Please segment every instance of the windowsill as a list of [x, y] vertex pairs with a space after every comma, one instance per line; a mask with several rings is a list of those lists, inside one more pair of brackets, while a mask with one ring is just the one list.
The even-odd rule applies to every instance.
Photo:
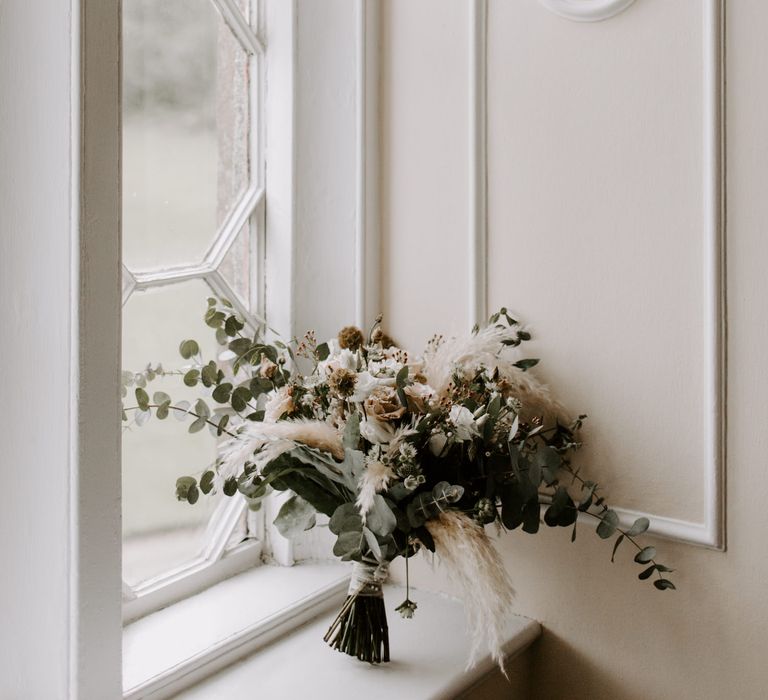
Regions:
[[346, 594], [350, 566], [337, 563], [302, 563], [291, 567], [261, 566], [223, 581], [200, 593], [127, 625], [123, 633], [123, 687], [126, 700], [142, 698], [165, 698], [231, 663], [306, 621], [341, 604]]
[[[180, 700], [214, 700], [220, 698], [295, 698], [312, 696], [316, 700], [341, 700], [361, 697], [371, 700], [398, 698], [421, 700], [456, 697], [466, 692], [494, 672], [494, 665], [489, 656], [484, 656], [474, 668], [465, 670], [469, 649], [462, 606], [459, 602], [439, 594], [419, 591], [412, 595], [419, 606], [414, 620], [404, 620], [392, 609], [405, 598], [403, 587], [386, 587], [386, 599], [390, 634], [392, 662], [376, 666], [368, 665], [330, 649], [323, 641], [323, 636], [332, 618], [332, 614], [323, 614], [254, 654], [206, 679], [176, 696]], [[508, 660], [520, 655], [540, 634], [540, 623], [520, 616], [513, 616], [510, 621], [505, 649]]]

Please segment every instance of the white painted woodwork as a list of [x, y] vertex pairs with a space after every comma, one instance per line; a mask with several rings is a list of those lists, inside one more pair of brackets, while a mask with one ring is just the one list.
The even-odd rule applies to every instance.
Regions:
[[[375, 700], [398, 698], [410, 700], [447, 700], [457, 698], [483, 698], [482, 693], [472, 694], [473, 687], [491, 674], [499, 674], [490, 656], [482, 651], [476, 665], [467, 669], [470, 641], [467, 633], [463, 608], [460, 601], [426, 591], [411, 591], [411, 596], [419, 605], [415, 618], [408, 621], [393, 613], [388, 618], [392, 661], [386, 664], [368, 665], [328, 648], [321, 640], [331, 619], [326, 613], [241, 662], [179, 694], [179, 700], [206, 700], [210, 698], [243, 697], [253, 692], [254, 685], [265, 698], [297, 698], [309, 695], [317, 700], [360, 697]], [[527, 691], [517, 692], [512, 688], [526, 687], [525, 680], [515, 677], [528, 670], [514, 662], [541, 634], [539, 622], [524, 617], [511, 615], [504, 647], [512, 683], [499, 683], [505, 698], [527, 700]], [[405, 598], [405, 588], [389, 585], [385, 590], [385, 602], [389, 612]], [[302, 673], [296, 673], [296, 658], [301, 659]]]
[[606, 20], [622, 12], [630, 6], [636, 0], [538, 0], [542, 5], [553, 12], [567, 19], [580, 22], [592, 22]]
[[3, 447], [3, 490], [0, 520], [5, 558], [0, 592], [3, 622], [0, 643], [4, 651], [0, 687], [0, 697], [98, 699], [120, 696], [120, 494], [118, 361], [119, 319], [118, 64], [118, 2], [75, 0], [68, 2], [3, 2], [0, 9], [0, 150], [3, 154], [0, 190], [0, 287], [4, 301], [0, 315], [3, 331], [0, 357], [6, 370], [0, 434]]

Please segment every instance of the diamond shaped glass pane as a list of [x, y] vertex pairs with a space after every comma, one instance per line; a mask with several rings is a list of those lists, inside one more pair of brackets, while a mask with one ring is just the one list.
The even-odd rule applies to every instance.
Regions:
[[[163, 421], [153, 417], [144, 425], [131, 427], [123, 433], [123, 559], [124, 579], [132, 585], [167, 571], [196, 557], [206, 542], [205, 530], [219, 497], [202, 495], [195, 505], [176, 501], [175, 482], [179, 476], [190, 475], [199, 477], [217, 456], [217, 439], [206, 429], [192, 435], [188, 433], [189, 419], [181, 423], [171, 415]], [[194, 280], [132, 294], [123, 313], [123, 368], [132, 371], [143, 370], [149, 362], [162, 363], [164, 370], [179, 370], [188, 362], [179, 356], [178, 347], [181, 339], [193, 338], [198, 341], [204, 358], [212, 360], [221, 349], [215, 341], [214, 331], [202, 321], [211, 290], [203, 281]], [[149, 382], [146, 389], [151, 398], [155, 391], [165, 391], [175, 401], [188, 400], [193, 403], [200, 395], [201, 387], [186, 388], [178, 374]], [[136, 405], [130, 394], [125, 400], [126, 407]]]
[[249, 62], [247, 54], [208, 0], [123, 0], [124, 81], [123, 132], [123, 249], [125, 265], [135, 271], [200, 262], [225, 218], [247, 186], [249, 169]]

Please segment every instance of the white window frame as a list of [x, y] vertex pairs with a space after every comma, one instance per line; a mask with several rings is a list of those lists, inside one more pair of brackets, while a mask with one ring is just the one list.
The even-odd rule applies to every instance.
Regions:
[[[0, 278], [8, 300], [22, 300], [32, 311], [20, 317], [17, 302], [3, 304], [4, 328], [17, 339], [7, 365], [21, 368], [6, 379], [8, 395], [46, 397], [45, 434], [42, 438], [39, 410], [25, 419], [28, 402], [9, 406], [2, 428], [7, 460], [22, 467], [4, 472], [6, 491], [19, 496], [2, 515], [26, 528], [6, 549], [9, 576], [3, 584], [14, 602], [3, 639], [20, 663], [2, 687], [12, 695], [29, 697], [113, 698], [121, 695], [121, 583], [119, 358], [120, 354], [120, 92], [119, 0], [42, 0], [38, 3], [11, 2], [2, 31], [4, 109], [0, 113], [4, 157], [2, 222], [6, 235], [13, 236], [13, 254], [0, 259]], [[281, 30], [270, 38], [272, 108], [266, 118], [270, 197], [267, 209], [266, 304], [271, 323], [285, 335], [312, 325], [320, 336], [332, 333], [342, 324], [377, 312], [376, 283], [365, 263], [376, 258], [374, 176], [375, 130], [367, 131], [376, 90], [360, 58], [366, 55], [367, 22], [375, 17], [375, 0], [266, 0]], [[292, 274], [279, 279], [274, 270], [286, 263]], [[332, 270], [337, 257], [345, 265], [341, 275]], [[45, 674], [39, 673], [39, 658], [49, 659]]]
[[[124, 264], [122, 268], [122, 298], [124, 306], [133, 293], [190, 280], [200, 280], [208, 285], [214, 294], [231, 300], [237, 311], [254, 325], [256, 317], [264, 317], [264, 225], [266, 201], [263, 137], [266, 131], [263, 124], [266, 73], [264, 68], [265, 58], [263, 37], [264, 25], [263, 1], [251, 0], [248, 17], [244, 17], [234, 0], [209, 0], [248, 57], [249, 145], [249, 181], [247, 189], [240, 195], [232, 210], [216, 232], [211, 232], [213, 240], [200, 262], [169, 267], [146, 272], [131, 272]], [[234, 498], [222, 501], [211, 516], [199, 553], [189, 561], [133, 586], [123, 582], [123, 620], [129, 622], [184, 598], [234, 574], [259, 564], [264, 550], [264, 517], [262, 512], [255, 518], [248, 518], [250, 538], [233, 547], [228, 546], [236, 529], [248, 512], [244, 499]], [[255, 236], [257, 242], [255, 260], [251, 261], [251, 274], [250, 297], [245, 307], [218, 269], [246, 223], [257, 230]]]

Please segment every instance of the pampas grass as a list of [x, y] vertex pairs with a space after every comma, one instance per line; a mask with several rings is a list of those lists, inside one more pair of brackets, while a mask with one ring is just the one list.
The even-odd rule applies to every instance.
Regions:
[[497, 368], [504, 387], [505, 398], [512, 397], [519, 399], [523, 405], [520, 415], [523, 420], [538, 415], [551, 419], [558, 418], [566, 424], [569, 419], [562, 405], [551, 396], [549, 389], [528, 372], [513, 365], [519, 358], [514, 350], [504, 345], [504, 341], [515, 339], [520, 328], [494, 325], [482, 329], [476, 333], [447, 340], [425, 355], [423, 372], [429, 384], [441, 398], [447, 396], [454, 373], [470, 374], [482, 367]]
[[390, 480], [394, 477], [394, 473], [390, 467], [377, 460], [367, 462], [366, 468], [361, 477], [358, 486], [358, 495], [356, 500], [356, 504], [360, 512], [363, 522], [365, 522], [367, 513], [373, 508], [374, 498], [376, 494], [386, 489]]
[[225, 442], [221, 448], [221, 453], [215, 484], [219, 489], [227, 479], [240, 474], [246, 462], [252, 462], [258, 467], [265, 466], [282, 454], [300, 444], [315, 448], [329, 453], [338, 459], [343, 459], [345, 454], [341, 436], [334, 426], [322, 421], [302, 419], [280, 421], [276, 423], [254, 422], [244, 425], [235, 437]]
[[468, 668], [476, 663], [482, 645], [485, 641], [493, 659], [504, 673], [503, 650], [505, 624], [508, 620], [515, 593], [512, 584], [499, 555], [481, 526], [465, 514], [457, 511], [449, 510], [440, 513], [438, 517], [427, 521], [425, 525], [435, 541], [435, 551], [444, 566], [449, 577], [458, 587], [464, 602], [471, 642], [471, 649]]

